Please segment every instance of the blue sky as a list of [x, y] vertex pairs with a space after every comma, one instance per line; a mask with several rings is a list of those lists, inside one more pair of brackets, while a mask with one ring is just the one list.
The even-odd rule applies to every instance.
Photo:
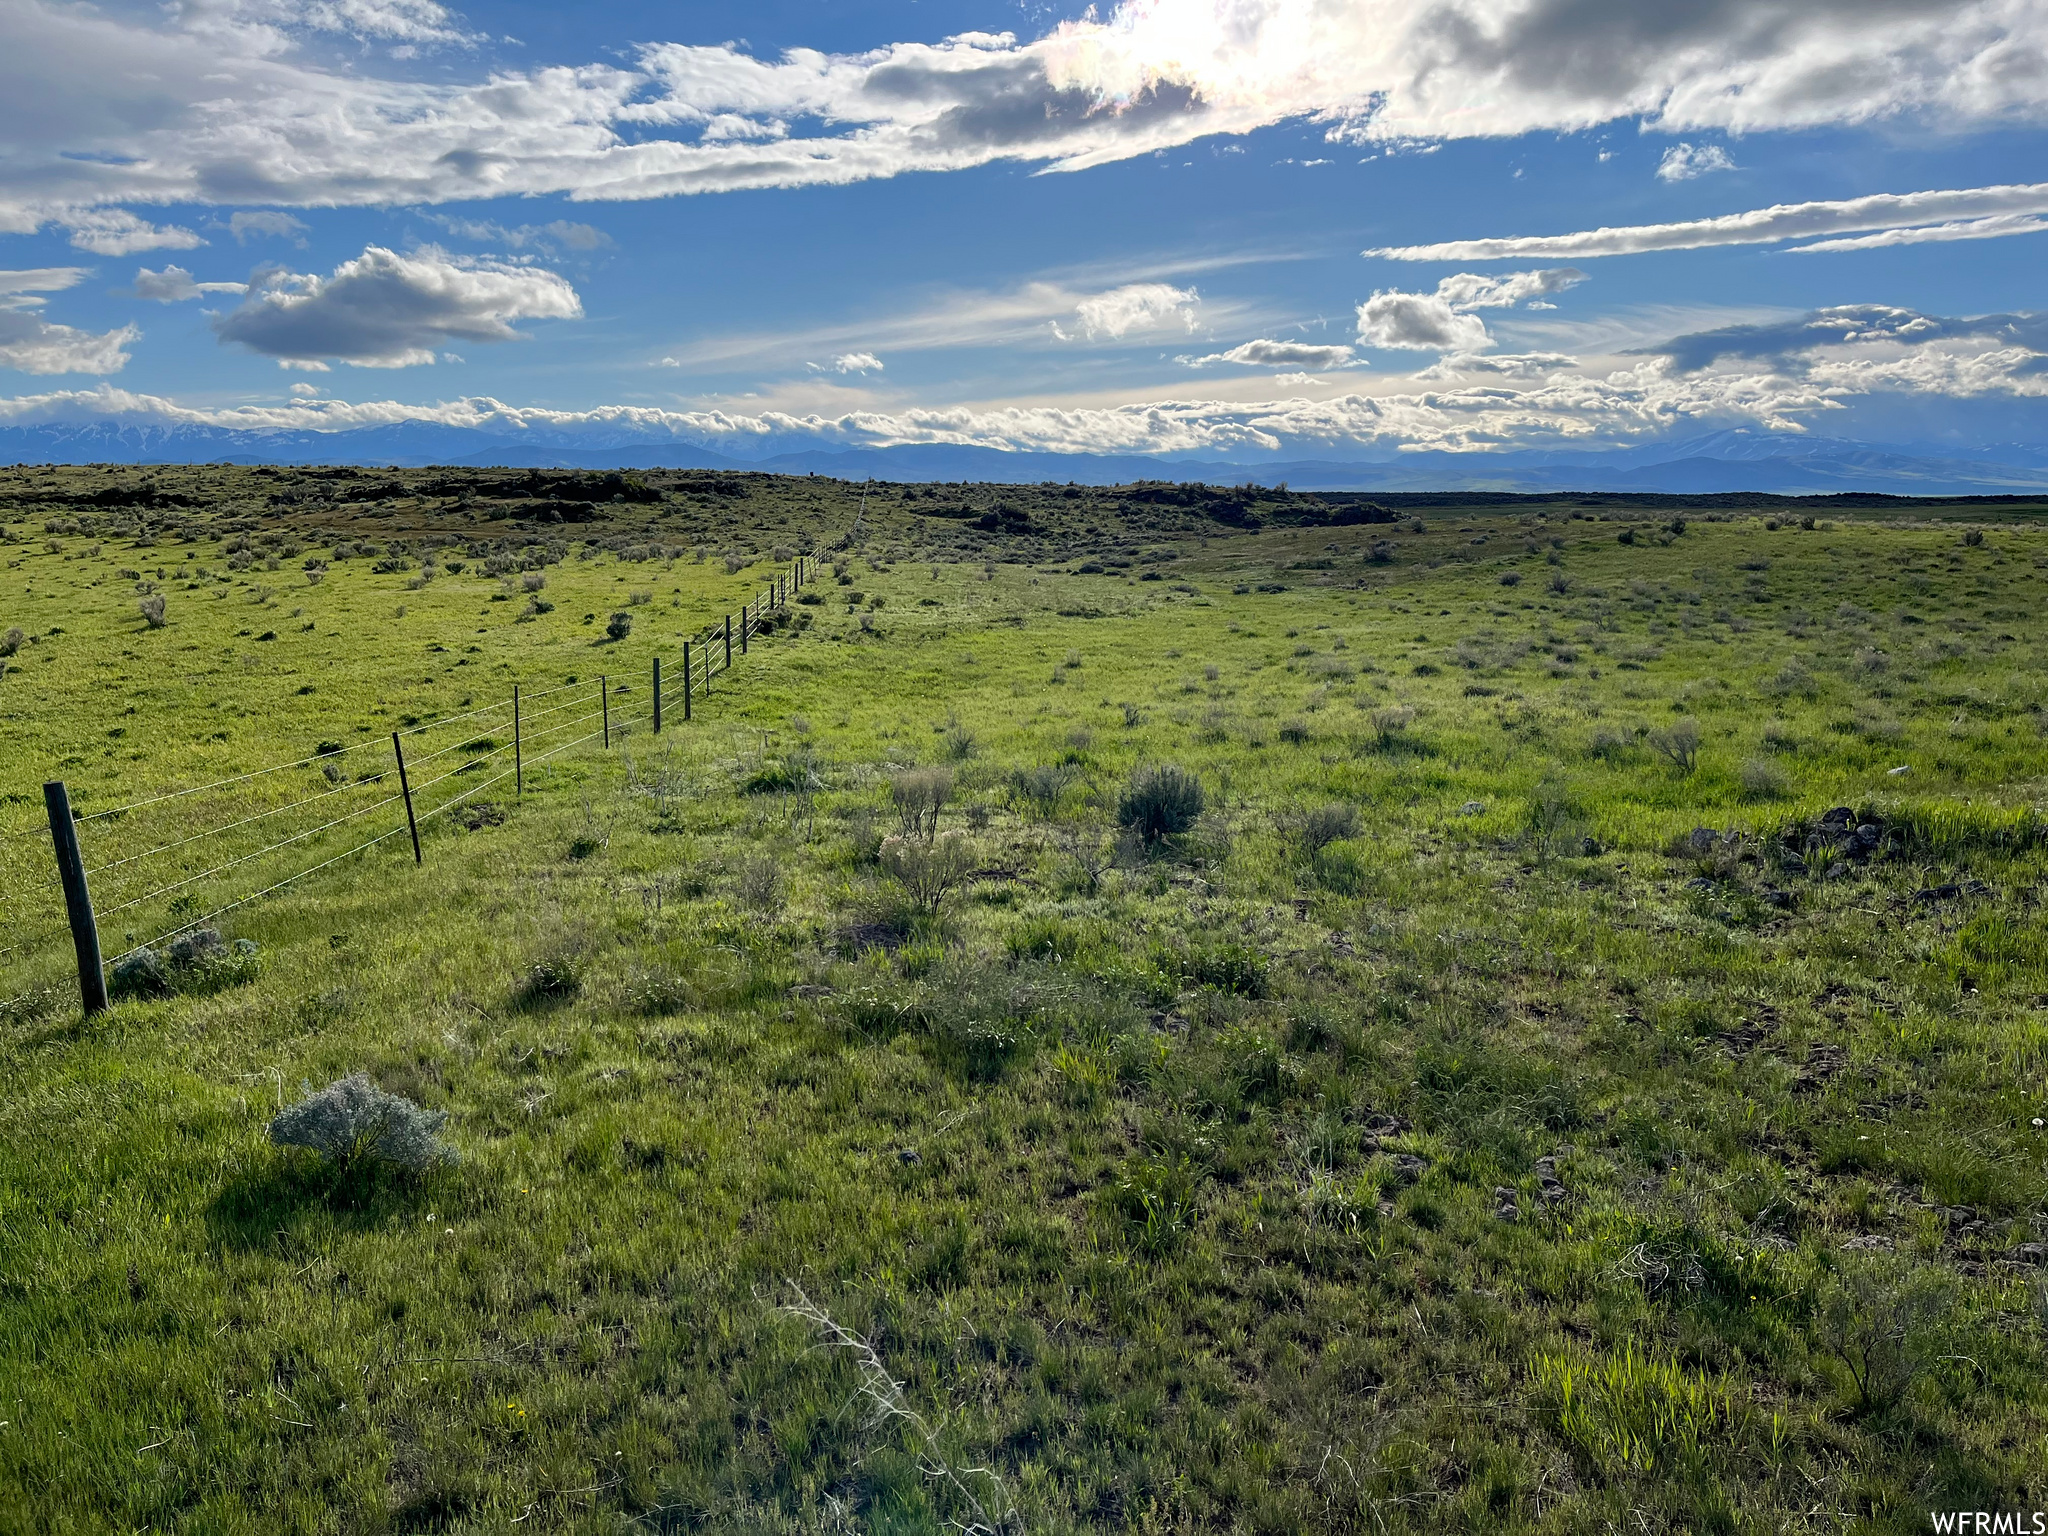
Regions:
[[1733, 427], [1956, 445], [2047, 441], [2048, 0], [1659, 0], [1158, 0], [1098, 10], [1004, 3], [802, 3], [574, 8], [400, 0], [187, 0], [171, 6], [0, 0], [0, 423], [82, 418], [338, 428], [414, 418], [593, 437], [675, 437], [749, 455], [803, 443], [958, 442], [1078, 451], [1357, 458], [1415, 448], [1615, 447]]

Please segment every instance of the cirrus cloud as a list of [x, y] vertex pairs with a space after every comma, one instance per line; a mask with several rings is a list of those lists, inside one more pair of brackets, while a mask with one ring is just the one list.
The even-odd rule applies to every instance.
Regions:
[[[1364, 256], [1403, 261], [1472, 261], [1543, 258], [1575, 259], [1732, 245], [1759, 244], [1865, 230], [1920, 232], [1922, 238], [1981, 238], [2032, 232], [2042, 227], [2038, 215], [2048, 214], [2048, 182], [1783, 204], [1726, 216], [1649, 225], [1606, 227], [1557, 235], [1498, 237], [1368, 249]], [[1828, 241], [1794, 250], [1838, 250], [1894, 241]]]

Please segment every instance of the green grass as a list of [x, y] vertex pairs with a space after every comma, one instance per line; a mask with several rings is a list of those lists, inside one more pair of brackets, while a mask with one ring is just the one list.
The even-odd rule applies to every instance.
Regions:
[[[1813, 529], [1570, 506], [1426, 509], [1425, 529], [1323, 526], [1305, 500], [1266, 502], [1254, 534], [1116, 493], [947, 488], [959, 504], [1025, 507], [1037, 532], [982, 532], [893, 487], [871, 494], [858, 544], [847, 486], [654, 476], [668, 497], [576, 528], [488, 518], [457, 499], [266, 509], [253, 471], [192, 471], [198, 509], [145, 547], [60, 472], [19, 474], [14, 529], [6, 626], [32, 633], [0, 679], [0, 863], [12, 934], [0, 1046], [0, 1531], [933, 1531], [1007, 1510], [1029, 1531], [1923, 1531], [1929, 1509], [2036, 1509], [2048, 1493], [2048, 1295], [2024, 1245], [2048, 1238], [2048, 945], [2040, 924], [2045, 531], [1877, 517]], [[258, 960], [193, 990], [79, 1019], [39, 820], [41, 779], [64, 776], [87, 813], [564, 681], [679, 665], [680, 638], [759, 589], [778, 541], [824, 551], [809, 624], [758, 642], [685, 726], [555, 758], [497, 824], [428, 823], [420, 868], [397, 839], [229, 919]], [[353, 1070], [448, 1116], [458, 1164], [423, 1177], [330, 1174], [264, 1136], [279, 1105]], [[973, 871], [926, 911], [882, 871], [894, 773], [915, 764], [952, 772], [939, 830], [971, 841]], [[89, 862], [330, 787], [314, 766], [86, 828]], [[426, 540], [559, 540], [535, 619], [472, 567], [413, 588]], [[1132, 770], [1171, 762], [1200, 778], [1206, 809], [1194, 830], [1148, 851], [1113, 825]], [[1784, 864], [1832, 805], [1886, 828], [1883, 854], [1829, 878]], [[297, 567], [392, 507], [407, 571], [347, 559], [310, 587]], [[109, 873], [99, 903], [208, 866], [204, 843]], [[121, 570], [164, 567], [169, 625], [146, 631]], [[327, 835], [199, 886], [238, 896]], [[177, 919], [166, 902], [109, 924], [109, 950]], [[1696, 722], [1691, 772], [1653, 744]], [[257, 565], [225, 570], [241, 522], [255, 525]], [[630, 639], [596, 644], [615, 610], [637, 616]]]

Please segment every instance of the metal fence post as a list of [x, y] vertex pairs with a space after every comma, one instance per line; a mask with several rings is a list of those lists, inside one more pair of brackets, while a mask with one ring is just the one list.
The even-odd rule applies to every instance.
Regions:
[[523, 796], [523, 759], [521, 733], [521, 717], [520, 686], [515, 683], [513, 691], [515, 770], [515, 793]]
[[692, 718], [692, 698], [693, 688], [691, 642], [685, 641], [683, 651], [683, 698], [686, 723]]
[[601, 695], [603, 746], [608, 750], [610, 742], [609, 714], [608, 677], [601, 674]]
[[392, 739], [416, 864], [423, 862], [413, 802], [411, 797], [407, 772], [404, 762], [399, 733], [394, 731]]
[[108, 1000], [97, 927], [66, 784], [62, 780], [45, 783], [46, 806], [75, 948], [83, 1008], [88, 1018], [108, 1009]]
[[657, 655], [652, 661], [653, 689], [653, 730], [656, 735], [660, 734], [662, 727], [662, 700], [661, 667], [660, 659]]

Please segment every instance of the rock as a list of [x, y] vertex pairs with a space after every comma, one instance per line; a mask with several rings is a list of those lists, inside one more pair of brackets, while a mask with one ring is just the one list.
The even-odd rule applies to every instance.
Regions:
[[226, 947], [219, 932], [211, 928], [200, 928], [174, 940], [169, 947], [169, 957], [174, 964], [191, 965], [215, 958], [224, 952]]
[[1696, 891], [1710, 891], [1716, 889], [1716, 882], [1706, 877], [1696, 877], [1686, 882], [1686, 889]]
[[1796, 853], [1787, 853], [1781, 861], [1781, 869], [1788, 875], [1796, 876], [1805, 874], [1809, 871], [1805, 859]]
[[2038, 1242], [2029, 1242], [2018, 1245], [2013, 1254], [2014, 1259], [2020, 1262], [2037, 1264], [2048, 1263], [2048, 1243]]
[[1847, 832], [1855, 822], [1855, 811], [1848, 807], [1835, 807], [1824, 813], [1817, 824], [1822, 831]]
[[1896, 777], [1906, 775], [1909, 771], [1910, 765], [1900, 765], [1887, 770], [1887, 776], [1892, 777]]
[[1497, 1202], [1495, 1213], [1496, 1219], [1506, 1222], [1518, 1221], [1520, 1215], [1517, 1190], [1504, 1187], [1496, 1187], [1493, 1192]]
[[161, 995], [169, 990], [170, 982], [164, 957], [153, 948], [143, 947], [115, 961], [111, 968], [110, 989], [114, 997], [152, 997]]
[[1693, 853], [1700, 854], [1711, 852], [1720, 842], [1720, 834], [1712, 828], [1704, 827], [1696, 827], [1687, 837], [1687, 846]]
[[1363, 1126], [1368, 1133], [1378, 1136], [1385, 1136], [1403, 1133], [1411, 1129], [1411, 1124], [1405, 1117], [1386, 1112], [1368, 1111], [1363, 1119]]
[[1484, 814], [1486, 807], [1481, 801], [1467, 801], [1461, 808], [1460, 815], [1473, 816]]
[[1959, 885], [1951, 883], [1920, 890], [1914, 893], [1912, 900], [1918, 903], [1929, 904], [1957, 899], [1962, 893], [1962, 889]]
[[1412, 1153], [1398, 1153], [1391, 1156], [1396, 1182], [1403, 1184], [1412, 1183], [1418, 1179], [1428, 1170], [1429, 1162], [1426, 1158]]
[[1961, 891], [1964, 896], [1979, 899], [1991, 898], [1995, 893], [1993, 889], [1987, 882], [1976, 879], [1970, 879], [1961, 883]]
[[1777, 909], [1789, 909], [1795, 905], [1795, 897], [1791, 892], [1766, 886], [1759, 894], [1764, 903]]
[[1828, 866], [1823, 877], [1832, 880], [1844, 878], [1851, 876], [1855, 873], [1855, 866], [1847, 860], [1837, 860]]
[[920, 1164], [922, 1160], [921, 1155], [913, 1148], [900, 1148], [897, 1153], [900, 1162], [907, 1164]]
[[1842, 1245], [1845, 1251], [1890, 1251], [1893, 1246], [1891, 1239], [1881, 1234], [1867, 1233], [1850, 1238]]

